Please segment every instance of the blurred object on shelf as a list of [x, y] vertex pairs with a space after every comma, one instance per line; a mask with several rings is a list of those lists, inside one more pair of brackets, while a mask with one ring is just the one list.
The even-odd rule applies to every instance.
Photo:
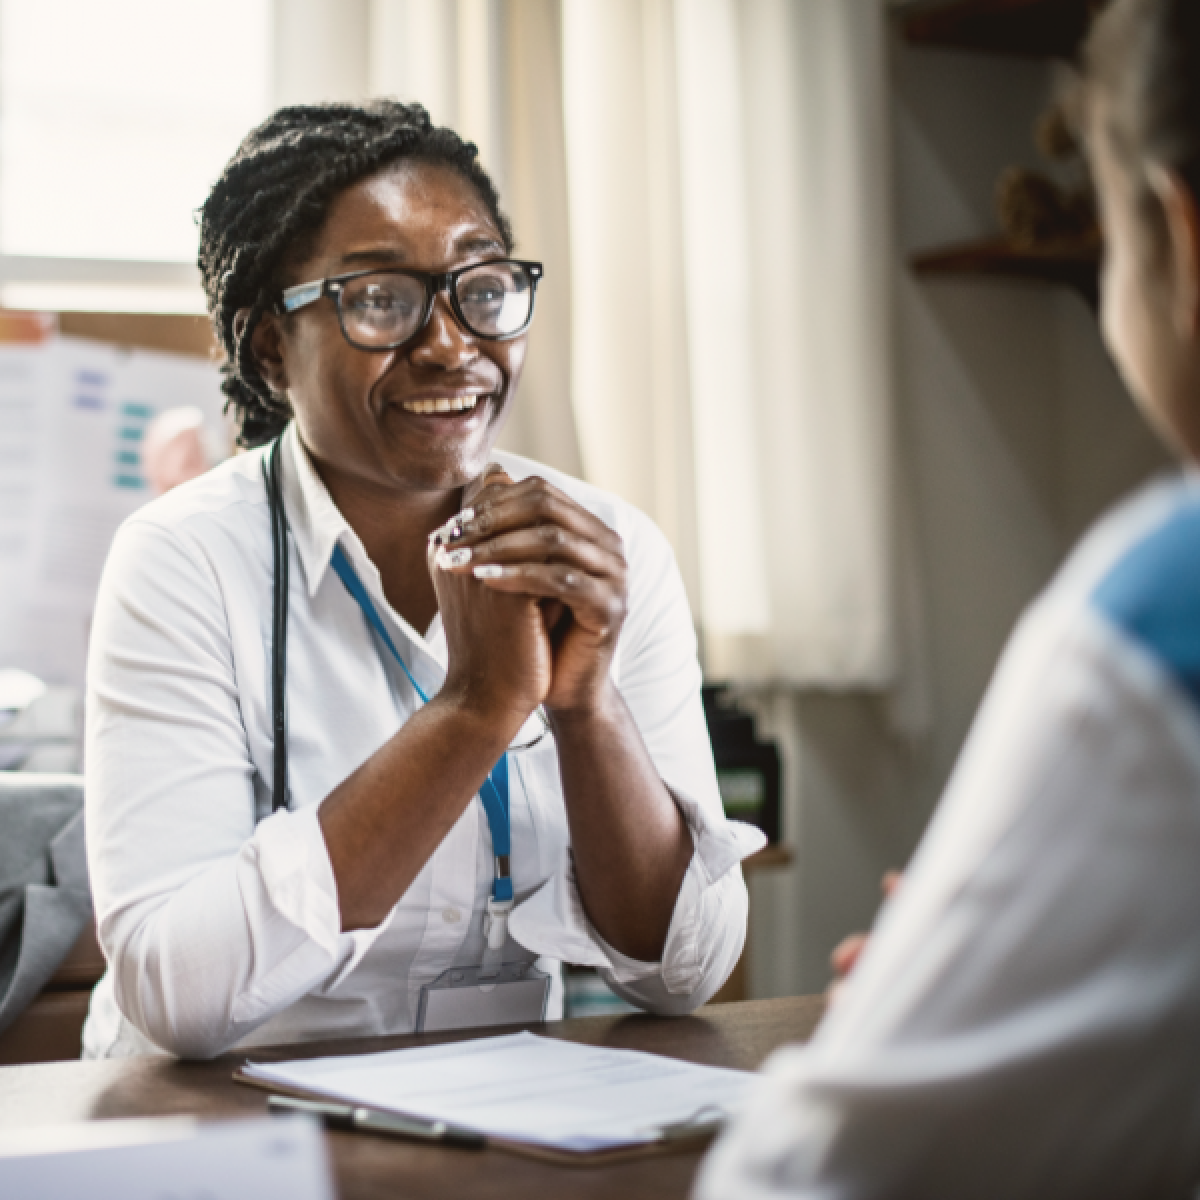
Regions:
[[727, 695], [727, 685], [707, 685], [702, 689], [704, 710], [716, 765], [718, 782], [726, 816], [759, 827], [766, 835], [770, 844], [780, 841], [781, 763], [778, 747], [774, 742], [758, 740], [755, 733], [754, 717], [741, 711]]
[[1064, 187], [1038, 170], [1013, 165], [1005, 169], [997, 184], [997, 208], [1002, 228], [1013, 245], [1020, 249], [1052, 248], [1059, 245], [1100, 247], [1100, 235], [1093, 198], [1089, 191]]
[[[1035, 123], [1033, 142], [1046, 168], [1009, 167], [997, 182], [996, 203], [1002, 234], [918, 251], [910, 259], [914, 271], [925, 277], [975, 277], [1014, 279], [1065, 285], [1077, 291], [1094, 311], [1098, 308], [1102, 246], [1092, 187], [1085, 159], [1061, 90]], [[1043, 58], [1074, 58], [1097, 0], [957, 0], [904, 6], [903, 28], [906, 39], [915, 44]]]
[[996, 191], [997, 210], [1002, 229], [1013, 245], [1022, 251], [1060, 246], [1099, 248], [1101, 236], [1094, 192], [1083, 148], [1062, 101], [1056, 98], [1036, 119], [1032, 143], [1053, 172], [1012, 165], [1001, 174]]
[[1085, 154], [1076, 131], [1075, 124], [1064, 103], [1056, 99], [1035, 119], [1034, 134], [1034, 144], [1041, 156], [1049, 162], [1067, 164], [1087, 171]]
[[0, 770], [47, 773], [76, 773], [80, 770], [82, 728], [80, 695], [77, 689], [69, 687], [48, 687], [44, 682], [27, 671], [0, 668]]
[[213, 430], [207, 428], [204, 412], [194, 405], [164, 410], [148, 424], [142, 443], [141, 460], [143, 473], [154, 495], [160, 495], [203, 474], [228, 454], [228, 449], [222, 454]]
[[617, 1015], [635, 1013], [640, 1011], [616, 995], [593, 968], [564, 965], [564, 1016], [568, 1018]]

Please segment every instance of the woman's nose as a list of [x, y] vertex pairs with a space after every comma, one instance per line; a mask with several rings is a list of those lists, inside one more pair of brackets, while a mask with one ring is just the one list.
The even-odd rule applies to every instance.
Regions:
[[410, 352], [412, 360], [423, 365], [437, 366], [446, 369], [457, 369], [468, 365], [478, 357], [479, 351], [474, 338], [459, 324], [444, 293], [440, 292], [435, 299], [428, 323]]

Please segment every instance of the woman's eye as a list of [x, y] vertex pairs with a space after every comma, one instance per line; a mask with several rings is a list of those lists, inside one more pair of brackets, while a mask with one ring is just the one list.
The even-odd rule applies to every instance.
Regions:
[[491, 281], [487, 282], [474, 283], [466, 289], [463, 298], [463, 302], [469, 304], [494, 304], [499, 302], [504, 298], [505, 290], [501, 284]]
[[351, 307], [356, 311], [368, 314], [390, 314], [407, 315], [413, 306], [403, 297], [392, 292], [380, 289], [374, 290], [354, 298], [351, 302]]

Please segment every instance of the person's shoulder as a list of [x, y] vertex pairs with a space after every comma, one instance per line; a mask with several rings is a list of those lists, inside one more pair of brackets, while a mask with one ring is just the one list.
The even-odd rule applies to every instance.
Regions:
[[1146, 490], [1097, 529], [1091, 551], [1095, 561], [1080, 582], [1086, 583], [1086, 605], [1120, 637], [1146, 653], [1195, 700], [1200, 702], [1200, 481], [1187, 476]]
[[247, 509], [260, 508], [266, 503], [260, 465], [262, 453], [253, 451], [231, 457], [202, 475], [149, 502], [127, 518], [125, 525], [175, 534], [238, 525], [244, 521]]

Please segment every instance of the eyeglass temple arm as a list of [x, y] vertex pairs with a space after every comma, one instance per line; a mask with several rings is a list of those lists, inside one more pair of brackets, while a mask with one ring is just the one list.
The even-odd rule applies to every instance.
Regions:
[[316, 301], [322, 296], [326, 280], [322, 279], [291, 287], [281, 292], [280, 303], [280, 309], [287, 314]]

